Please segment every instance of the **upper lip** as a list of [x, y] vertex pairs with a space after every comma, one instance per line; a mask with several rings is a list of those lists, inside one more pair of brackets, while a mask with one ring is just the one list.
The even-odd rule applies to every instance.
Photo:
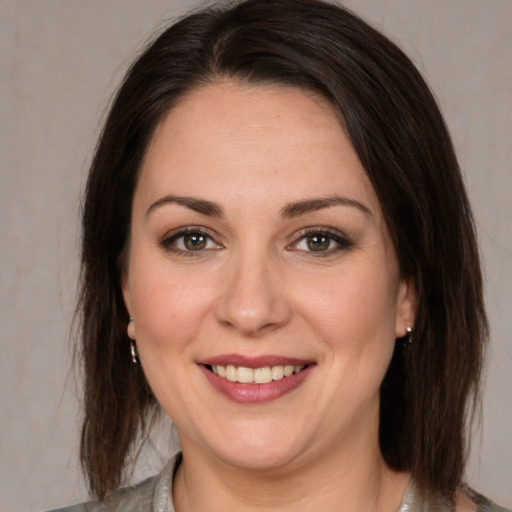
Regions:
[[239, 367], [244, 367], [253, 369], [281, 365], [305, 365], [313, 363], [315, 361], [298, 358], [285, 356], [275, 355], [247, 356], [236, 354], [226, 354], [215, 356], [199, 361], [199, 364], [214, 366], [220, 365], [223, 366], [231, 365]]

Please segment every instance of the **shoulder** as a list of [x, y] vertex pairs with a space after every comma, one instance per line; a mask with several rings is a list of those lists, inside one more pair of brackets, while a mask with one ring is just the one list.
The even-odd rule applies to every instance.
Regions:
[[181, 459], [181, 454], [177, 453], [167, 464], [160, 474], [149, 478], [133, 486], [120, 489], [111, 494], [103, 501], [88, 502], [53, 510], [47, 512], [174, 512], [170, 489], [174, 471]]
[[458, 512], [512, 512], [511, 510], [497, 505], [487, 498], [479, 494], [467, 487], [466, 487], [457, 491], [455, 511]]
[[113, 493], [103, 501], [93, 501], [53, 510], [48, 512], [138, 512], [145, 511], [152, 512], [153, 493], [157, 479], [157, 477], [151, 477], [134, 486], [123, 488]]
[[491, 501], [485, 497], [475, 493], [472, 497], [473, 501], [477, 504], [476, 512], [512, 512], [512, 509], [507, 509], [496, 504]]

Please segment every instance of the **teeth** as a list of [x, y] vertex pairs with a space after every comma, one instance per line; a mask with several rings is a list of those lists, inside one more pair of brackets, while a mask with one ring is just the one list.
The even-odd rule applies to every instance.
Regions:
[[211, 369], [213, 373], [232, 382], [236, 382], [252, 384], [263, 384], [282, 379], [298, 373], [305, 368], [305, 365], [282, 365], [270, 366], [254, 369], [243, 367], [236, 367], [232, 365], [223, 366], [221, 365], [212, 365]]
[[238, 373], [237, 368], [232, 365], [227, 365], [225, 371], [226, 379], [232, 382], [237, 382], [238, 378]]
[[273, 378], [272, 377], [272, 371], [270, 367], [263, 367], [265, 368], [260, 368], [253, 370], [253, 374], [254, 376], [253, 378], [254, 382], [261, 384], [266, 383], [272, 382]]
[[272, 379], [275, 380], [281, 380], [284, 376], [284, 367], [282, 366], [273, 366], [272, 369]]
[[238, 382], [243, 383], [249, 383], [253, 382], [254, 378], [254, 372], [252, 369], [244, 367], [239, 367], [237, 371], [237, 378]]

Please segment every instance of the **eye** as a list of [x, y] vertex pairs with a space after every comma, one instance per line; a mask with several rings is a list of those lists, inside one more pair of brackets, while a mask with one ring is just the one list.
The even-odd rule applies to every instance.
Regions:
[[317, 255], [325, 255], [334, 253], [344, 249], [350, 248], [353, 244], [348, 238], [340, 233], [321, 230], [311, 230], [309, 231], [303, 232], [296, 242], [287, 247], [288, 250], [302, 251], [312, 253], [320, 253]]
[[162, 246], [166, 249], [176, 252], [183, 253], [197, 252], [214, 249], [218, 249], [222, 248], [210, 235], [200, 230], [188, 228], [166, 237], [162, 242]]
[[208, 246], [208, 242], [211, 242], [205, 234], [199, 233], [192, 233], [188, 234], [182, 235], [175, 239], [174, 243], [176, 247], [182, 250], [189, 250], [193, 251], [206, 249]]
[[297, 245], [297, 247], [303, 250], [316, 251], [326, 251], [332, 248], [336, 243], [333, 239], [329, 237], [324, 234], [314, 234], [303, 238]]

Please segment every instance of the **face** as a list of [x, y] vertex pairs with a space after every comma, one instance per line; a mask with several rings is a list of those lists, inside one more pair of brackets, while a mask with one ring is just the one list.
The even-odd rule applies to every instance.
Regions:
[[414, 320], [414, 293], [408, 281], [402, 278], [376, 195], [334, 111], [326, 101], [312, 94], [290, 88], [245, 87], [232, 83], [218, 83], [190, 92], [159, 125], [145, 156], [133, 202], [129, 256], [123, 280], [124, 300], [133, 319], [127, 333], [136, 341], [141, 364], [157, 400], [176, 424], [183, 450], [246, 468], [269, 468], [302, 463], [358, 446], [377, 446], [379, 390], [397, 339]]

